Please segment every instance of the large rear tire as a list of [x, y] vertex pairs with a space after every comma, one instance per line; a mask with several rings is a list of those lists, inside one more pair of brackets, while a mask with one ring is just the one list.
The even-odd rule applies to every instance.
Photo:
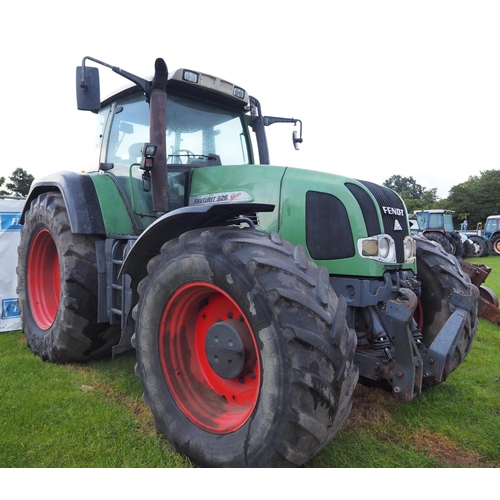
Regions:
[[449, 239], [443, 233], [436, 231], [431, 231], [424, 233], [425, 237], [429, 240], [433, 241], [440, 245], [444, 250], [444, 251], [448, 253], [453, 254], [453, 249]]
[[357, 336], [346, 326], [346, 300], [337, 297], [330, 285], [326, 269], [317, 267], [307, 256], [303, 247], [294, 247], [275, 233], [270, 235], [249, 229], [215, 228], [208, 230], [195, 230], [165, 244], [160, 254], [148, 264], [148, 275], [139, 285], [139, 304], [133, 309], [136, 325], [137, 373], [142, 381], [145, 400], [154, 415], [157, 427], [177, 449], [199, 465], [214, 467], [300, 466], [324, 448], [339, 430], [351, 409], [351, 396], [357, 381], [357, 368], [352, 364]]
[[113, 345], [117, 343], [120, 333], [118, 327], [97, 323], [97, 269], [95, 243], [97, 236], [73, 234], [70, 227], [67, 211], [61, 194], [51, 192], [42, 194], [34, 200], [26, 213], [18, 251], [18, 292], [23, 330], [29, 346], [44, 361], [60, 362], [83, 361], [109, 354]]
[[[453, 292], [457, 292], [465, 298], [470, 298], [476, 293], [468, 275], [462, 271], [459, 263], [455, 257], [443, 251], [442, 247], [418, 235], [414, 235], [417, 247], [417, 259], [418, 279], [421, 283], [420, 310], [423, 316], [422, 332], [424, 345], [430, 346], [451, 315], [456, 310], [450, 299]], [[470, 350], [478, 328], [477, 303], [467, 314], [467, 319], [457, 342], [455, 353], [448, 372], [445, 374], [445, 378], [461, 364]]]
[[500, 255], [500, 235], [495, 235], [491, 241], [491, 251], [493, 255]]

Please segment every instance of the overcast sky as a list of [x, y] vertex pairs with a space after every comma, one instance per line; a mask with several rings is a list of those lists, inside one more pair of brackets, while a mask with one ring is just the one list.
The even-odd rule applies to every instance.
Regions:
[[[162, 2], [93, 1], [77, 2], [19, 0], [1, 6], [1, 47], [2, 133], [3, 159], [0, 176], [7, 176], [19, 166], [36, 176], [59, 170], [94, 170], [87, 153], [92, 149], [95, 114], [76, 111], [75, 68], [85, 56], [91, 56], [141, 76], [151, 75], [156, 57], [164, 57], [171, 72], [180, 67], [198, 70], [235, 82], [261, 101], [264, 114], [302, 119], [304, 143], [298, 153], [292, 148], [292, 124], [270, 126], [271, 163], [331, 172], [379, 183], [396, 174], [412, 178], [427, 189], [436, 187], [441, 198], [446, 197], [450, 188], [485, 170], [500, 168], [500, 3], [496, 1], [335, 1], [214, 1]], [[127, 82], [106, 68], [101, 70], [101, 89], [103, 97]]]

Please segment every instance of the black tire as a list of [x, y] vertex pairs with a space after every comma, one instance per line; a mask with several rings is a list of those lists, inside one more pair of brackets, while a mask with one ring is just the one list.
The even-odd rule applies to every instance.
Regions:
[[97, 286], [98, 276], [96, 260], [95, 236], [72, 234], [70, 227], [67, 211], [61, 194], [51, 192], [42, 194], [32, 202], [25, 216], [25, 222], [21, 230], [21, 238], [18, 250], [18, 293], [20, 305], [22, 326], [28, 344], [35, 354], [45, 361], [60, 362], [84, 361], [109, 354], [113, 345], [117, 343], [120, 331], [118, 327], [97, 323]]
[[495, 235], [491, 240], [491, 251], [493, 255], [500, 255], [500, 235]]
[[464, 258], [475, 257], [476, 255], [476, 248], [474, 244], [469, 240], [471, 239], [468, 239], [464, 241], [463, 246], [463, 256]]
[[488, 256], [493, 253], [493, 247], [491, 242], [489, 239], [483, 238], [486, 244], [486, 250], [484, 254], [484, 256]]
[[475, 257], [482, 257], [488, 255], [488, 247], [485, 239], [480, 236], [474, 235], [469, 237], [470, 242], [471, 241], [474, 248], [474, 252], [472, 256]]
[[[327, 269], [316, 266], [306, 255], [303, 246], [294, 247], [275, 233], [269, 235], [251, 229], [216, 228], [189, 232], [165, 244], [160, 253], [148, 264], [148, 275], [139, 285], [139, 302], [133, 312], [137, 327], [134, 341], [137, 351], [136, 372], [142, 380], [145, 401], [151, 409], [158, 429], [179, 451], [201, 466], [228, 467], [300, 466], [321, 451], [336, 434], [350, 411], [352, 394], [359, 375], [353, 361], [356, 342], [355, 332], [347, 327], [345, 299], [337, 297], [330, 285]], [[215, 362], [214, 345], [204, 343], [225, 331], [241, 348], [234, 353], [237, 371], [228, 373]], [[226, 354], [217, 347], [215, 352], [222, 360]]]
[[[442, 247], [418, 235], [414, 235], [417, 247], [417, 277], [421, 284], [421, 290], [420, 303], [423, 316], [422, 332], [424, 345], [429, 346], [443, 327], [448, 319], [455, 310], [455, 306], [450, 300], [452, 293], [456, 292], [467, 298], [478, 297], [479, 293], [471, 283], [469, 276], [463, 272], [457, 259], [453, 256], [444, 252]], [[448, 372], [444, 374], [444, 379], [461, 364], [470, 350], [478, 328], [477, 309], [477, 299], [476, 304], [468, 313], [466, 322], [457, 342], [455, 353]]]
[[498, 297], [496, 294], [493, 290], [488, 287], [484, 285], [479, 286], [479, 290], [481, 298], [497, 307], [498, 309], [499, 303]]
[[439, 244], [443, 248], [445, 252], [452, 254], [453, 250], [449, 240], [446, 235], [440, 232], [434, 231], [424, 233], [424, 235], [428, 240], [433, 241]]
[[449, 242], [451, 246], [451, 254], [458, 258], [461, 258], [463, 253], [463, 244], [462, 242], [459, 234], [454, 232], [451, 232], [447, 234], [450, 236], [449, 241]]

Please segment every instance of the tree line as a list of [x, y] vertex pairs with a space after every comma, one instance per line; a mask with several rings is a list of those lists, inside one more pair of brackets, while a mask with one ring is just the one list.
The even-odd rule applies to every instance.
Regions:
[[22, 197], [27, 196], [31, 185], [34, 179], [33, 175], [27, 173], [24, 169], [20, 168], [16, 168], [10, 176], [10, 182], [6, 182], [5, 177], [0, 177], [0, 196], [17, 196]]
[[422, 209], [445, 209], [455, 211], [454, 222], [457, 229], [462, 221], [467, 220], [469, 229], [475, 229], [480, 221], [484, 226], [487, 216], [500, 214], [500, 170], [486, 170], [475, 176], [470, 176], [468, 180], [451, 188], [447, 198], [441, 200], [437, 196], [437, 188], [427, 189], [418, 184], [413, 177], [403, 177], [399, 175], [393, 175], [382, 184], [394, 190], [403, 198], [409, 213]]

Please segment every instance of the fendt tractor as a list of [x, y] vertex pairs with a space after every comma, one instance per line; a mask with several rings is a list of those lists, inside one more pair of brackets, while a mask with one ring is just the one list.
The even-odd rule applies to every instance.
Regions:
[[[357, 380], [389, 389], [398, 402], [409, 402], [426, 389], [442, 382], [460, 365], [471, 348], [476, 332], [478, 291], [452, 255], [424, 237], [410, 234], [406, 207], [396, 192], [372, 183], [321, 172], [271, 165], [265, 127], [277, 123], [294, 124], [293, 141], [297, 148], [302, 141], [302, 123], [299, 119], [264, 116], [259, 101], [240, 87], [217, 77], [183, 68], [170, 75], [163, 59], [156, 60], [154, 78], [144, 79], [96, 59], [85, 57], [76, 72], [78, 108], [96, 113], [99, 123], [99, 158], [92, 173], [60, 172], [34, 180], [22, 216], [22, 234], [18, 254], [18, 289], [23, 327], [29, 347], [43, 360], [60, 363], [85, 361], [107, 355], [120, 356], [135, 351], [136, 369], [158, 430], [183, 454], [199, 466], [220, 467], [300, 466], [320, 452], [333, 438], [349, 414]], [[128, 79], [129, 86], [100, 102], [99, 67], [86, 65], [88, 59]]]

